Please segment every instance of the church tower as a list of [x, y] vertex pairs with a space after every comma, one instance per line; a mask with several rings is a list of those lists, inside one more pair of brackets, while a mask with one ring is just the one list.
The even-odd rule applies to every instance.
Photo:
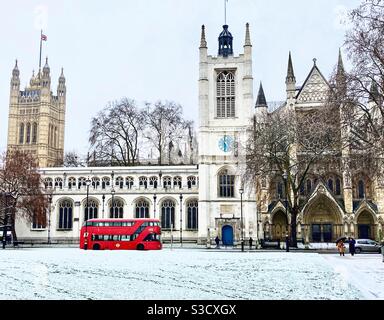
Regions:
[[251, 237], [256, 240], [257, 236], [256, 209], [254, 194], [242, 180], [242, 174], [245, 164], [244, 150], [254, 114], [252, 62], [252, 46], [250, 38], [249, 24], [247, 22], [245, 35], [244, 52], [238, 56], [234, 55], [233, 37], [229, 30], [228, 25], [224, 25], [223, 29], [218, 38], [218, 56], [208, 55], [207, 42], [205, 36], [205, 27], [202, 25], [200, 47], [199, 86], [199, 236], [199, 242], [204, 243], [217, 236], [227, 245], [238, 244], [244, 239]]
[[57, 96], [51, 90], [51, 80], [50, 69], [47, 58], [43, 69], [39, 71], [37, 75], [33, 74], [29, 84], [22, 92], [20, 89], [20, 82], [18, 64], [17, 59], [12, 74], [10, 89], [10, 100], [8, 126], [8, 139], [7, 146], [8, 150], [17, 148], [31, 153], [36, 157], [39, 167], [48, 167], [61, 165], [63, 160], [64, 146], [64, 129], [65, 123], [66, 91], [65, 78], [62, 70], [57, 90]]

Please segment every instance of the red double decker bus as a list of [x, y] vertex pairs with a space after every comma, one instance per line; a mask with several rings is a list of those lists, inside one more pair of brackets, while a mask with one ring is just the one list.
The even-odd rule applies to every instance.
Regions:
[[160, 221], [156, 219], [147, 219], [89, 219], [82, 227], [80, 233], [80, 249], [106, 250], [159, 250], [162, 248], [161, 237], [161, 232]]

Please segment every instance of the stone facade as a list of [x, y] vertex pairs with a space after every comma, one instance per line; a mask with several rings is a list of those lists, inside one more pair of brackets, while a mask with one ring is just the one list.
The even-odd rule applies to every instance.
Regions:
[[64, 146], [65, 113], [66, 105], [66, 91], [65, 78], [62, 70], [57, 89], [57, 95], [54, 95], [51, 90], [51, 81], [50, 70], [47, 60], [43, 70], [40, 70], [36, 76], [33, 74], [28, 87], [23, 91], [20, 90], [20, 82], [19, 71], [17, 61], [12, 73], [10, 95], [9, 117], [8, 124], [8, 150], [16, 148], [27, 151], [36, 156], [39, 167], [49, 167], [61, 165], [63, 160]]

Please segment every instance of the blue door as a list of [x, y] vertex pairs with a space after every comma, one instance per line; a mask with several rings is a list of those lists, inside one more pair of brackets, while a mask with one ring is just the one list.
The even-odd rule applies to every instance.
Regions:
[[233, 246], [233, 227], [229, 225], [226, 225], [222, 227], [222, 241], [223, 245], [228, 246]]

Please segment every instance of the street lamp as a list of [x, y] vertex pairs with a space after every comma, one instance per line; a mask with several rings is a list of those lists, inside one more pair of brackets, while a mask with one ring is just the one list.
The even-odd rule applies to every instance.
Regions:
[[104, 208], [105, 198], [105, 194], [103, 194], [102, 197], [103, 206], [102, 213], [102, 217], [104, 220], [104, 212], [105, 212]]
[[[285, 194], [285, 208], [286, 218], [288, 222], [288, 183], [287, 178], [288, 180], [288, 174], [286, 170], [285, 170], [282, 175], [284, 180]], [[288, 231], [289, 227], [287, 224], [286, 241], [286, 251], [289, 252], [289, 235]]]
[[112, 198], [111, 207], [110, 218], [114, 218], [114, 197], [115, 191], [113, 187], [112, 188], [111, 192]]
[[156, 218], [156, 202], [157, 196], [155, 193], [153, 197], [154, 201], [154, 218]]
[[47, 240], [48, 244], [51, 244], [50, 232], [51, 222], [51, 215], [52, 199], [52, 195], [51, 192], [48, 196], [49, 207], [48, 216], [48, 238]]
[[241, 223], [240, 221], [241, 229], [241, 250], [243, 253], [244, 249], [244, 235], [243, 218], [242, 201], [242, 197], [244, 190], [245, 189], [241, 188], [239, 190], [241, 198]]
[[88, 236], [87, 227], [88, 224], [87, 221], [89, 217], [89, 187], [91, 183], [91, 181], [88, 176], [86, 181], [87, 193], [86, 202], [86, 206], [85, 223], [85, 234], [84, 249], [87, 250], [87, 240]]
[[180, 244], [182, 247], [182, 231], [183, 227], [182, 222], [182, 204], [183, 196], [184, 195], [180, 194]]
[[3, 192], [2, 195], [5, 199], [4, 200], [5, 207], [1, 209], [5, 211], [4, 213], [4, 217], [3, 232], [2, 247], [4, 250], [6, 246], [6, 242], [8, 227], [9, 227], [8, 222], [8, 216], [10, 215], [9, 210], [12, 207], [8, 205], [8, 198], [13, 196], [12, 195], [10, 192]]

